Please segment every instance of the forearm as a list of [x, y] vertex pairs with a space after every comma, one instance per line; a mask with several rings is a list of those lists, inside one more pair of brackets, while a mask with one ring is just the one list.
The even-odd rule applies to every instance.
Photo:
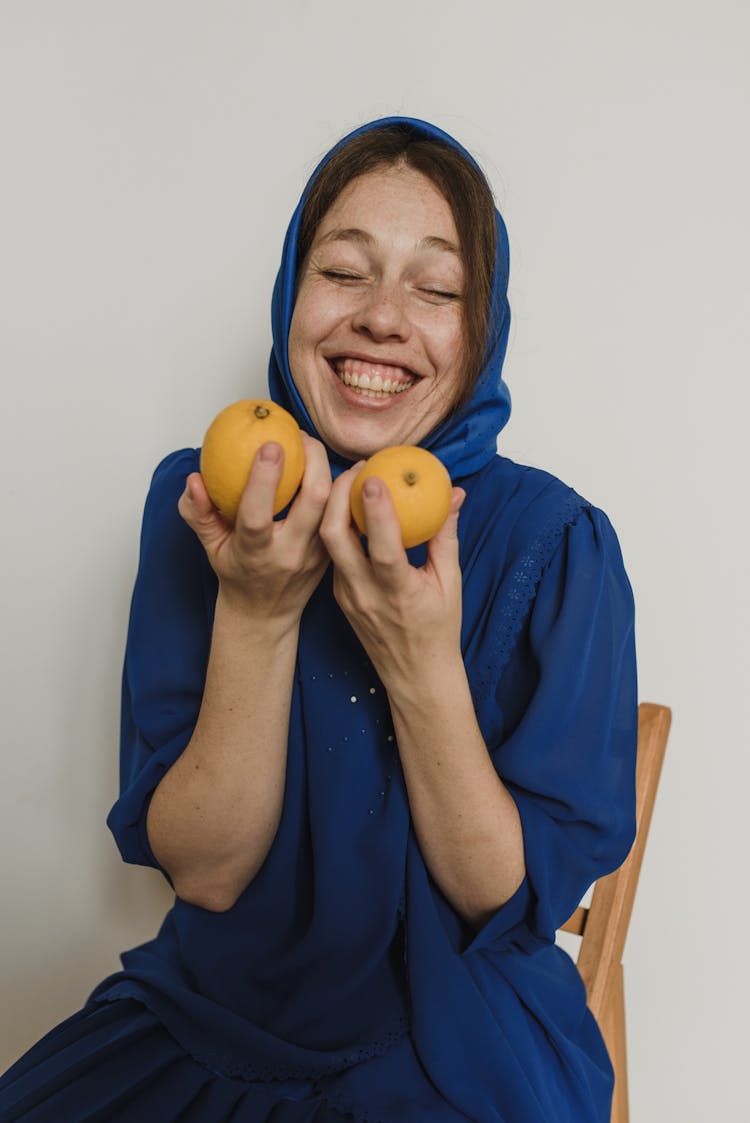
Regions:
[[388, 691], [398, 746], [405, 778], [413, 824], [428, 869], [446, 897], [471, 926], [477, 929], [519, 888], [525, 874], [523, 835], [517, 805], [497, 774], [478, 725], [464, 667], [460, 657], [452, 663], [435, 664]]
[[289, 714], [299, 628], [269, 623], [262, 624], [228, 604], [219, 590], [205, 688], [199, 716], [190, 743], [154, 791], [147, 818], [147, 831], [153, 854], [171, 877], [177, 896], [218, 912], [230, 907], [260, 869], [275, 838], [281, 816], [285, 784]]

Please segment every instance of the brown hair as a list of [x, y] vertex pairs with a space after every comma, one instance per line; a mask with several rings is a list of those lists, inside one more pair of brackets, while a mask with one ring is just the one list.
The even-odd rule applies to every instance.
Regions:
[[298, 278], [321, 221], [340, 193], [353, 179], [382, 167], [402, 163], [426, 176], [439, 190], [450, 207], [456, 224], [466, 277], [464, 300], [464, 334], [467, 357], [464, 388], [452, 407], [456, 411], [470, 399], [483, 364], [490, 334], [488, 330], [496, 249], [496, 218], [492, 192], [483, 174], [458, 150], [442, 140], [426, 136], [409, 123], [395, 123], [378, 127], [356, 136], [340, 147], [321, 170], [311, 187], [302, 212], [297, 247], [297, 272]]

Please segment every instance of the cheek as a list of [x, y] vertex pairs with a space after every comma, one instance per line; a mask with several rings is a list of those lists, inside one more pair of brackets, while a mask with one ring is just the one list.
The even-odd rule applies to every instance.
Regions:
[[323, 295], [315, 291], [307, 289], [303, 286], [299, 293], [293, 312], [290, 328], [288, 349], [291, 355], [293, 349], [298, 353], [315, 347], [324, 340], [335, 318], [335, 312], [332, 301], [325, 299]]
[[425, 335], [427, 345], [432, 353], [433, 359], [444, 372], [456, 370], [462, 371], [465, 367], [466, 349], [465, 333], [462, 317], [456, 316], [449, 319], [443, 318], [429, 325]]
[[304, 324], [295, 307], [290, 326], [287, 348], [288, 360], [293, 380], [307, 407], [306, 389], [308, 380], [305, 375], [307, 365], [305, 359], [306, 352]]
[[461, 396], [467, 375], [468, 354], [462, 321], [454, 325], [442, 335], [439, 354], [434, 355], [439, 371], [438, 382], [441, 411], [453, 408]]
[[303, 300], [298, 298], [293, 310], [290, 326], [288, 340], [288, 349], [291, 357], [292, 351], [297, 351], [304, 346], [308, 332], [306, 309], [308, 304]]
[[289, 364], [293, 380], [307, 409], [312, 413], [316, 408], [316, 402], [324, 384], [321, 380], [319, 367], [318, 348], [327, 336], [326, 311], [325, 303], [315, 299], [305, 298], [301, 292], [294, 308], [290, 325], [287, 348]]
[[312, 335], [315, 320], [309, 316], [309, 303], [297, 301], [293, 313], [289, 333], [287, 349], [291, 372], [299, 389], [306, 380], [306, 371], [309, 364], [311, 355], [317, 341]]

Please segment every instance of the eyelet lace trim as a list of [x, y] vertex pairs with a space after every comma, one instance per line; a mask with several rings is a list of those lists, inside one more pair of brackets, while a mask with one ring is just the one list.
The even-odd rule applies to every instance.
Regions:
[[474, 696], [476, 702], [483, 701], [499, 680], [511, 655], [545, 569], [549, 564], [566, 529], [575, 523], [580, 514], [591, 507], [591, 503], [572, 491], [544, 526], [523, 556], [515, 571], [508, 577], [496, 638], [491, 649], [487, 676], [475, 687]]
[[409, 1024], [407, 1019], [403, 1017], [399, 1019], [399, 1028], [388, 1033], [365, 1046], [344, 1054], [326, 1065], [306, 1066], [258, 1066], [250, 1062], [238, 1063], [235, 1058], [225, 1055], [214, 1054], [211, 1060], [211, 1067], [215, 1066], [225, 1075], [246, 1081], [258, 1081], [270, 1083], [294, 1079], [313, 1080], [326, 1076], [334, 1075], [361, 1062], [384, 1055], [398, 1043], [409, 1032]]
[[372, 1114], [362, 1107], [353, 1104], [337, 1094], [321, 1094], [321, 1102], [329, 1106], [349, 1119], [352, 1119], [356, 1123], [389, 1123], [380, 1117]]
[[[249, 1082], [271, 1083], [297, 1079], [309, 1081], [336, 1074], [364, 1061], [384, 1055], [409, 1033], [410, 1024], [408, 1018], [403, 1015], [398, 1018], [397, 1027], [366, 1045], [346, 1053], [342, 1052], [326, 1064], [287, 1066], [260, 1066], [244, 1060], [240, 1063], [236, 1056], [218, 1051], [209, 1047], [204, 1050], [194, 1051], [187, 1047], [183, 1041], [177, 1039], [180, 1046], [194, 1061], [215, 1074]], [[144, 995], [137, 988], [121, 982], [112, 988], [108, 993], [95, 999], [94, 1002], [115, 1001], [122, 998], [131, 998], [143, 1005], [171, 1033]]]

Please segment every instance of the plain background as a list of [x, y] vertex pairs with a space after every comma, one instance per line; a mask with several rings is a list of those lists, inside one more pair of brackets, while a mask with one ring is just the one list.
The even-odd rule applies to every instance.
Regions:
[[0, 278], [2, 402], [2, 808], [2, 1037], [0, 1063], [9, 1063], [47, 1029], [79, 1007], [95, 983], [118, 967], [118, 953], [153, 936], [171, 899], [157, 872], [122, 865], [103, 820], [116, 795], [119, 681], [143, 501], [155, 463], [172, 448], [197, 445], [215, 412], [238, 397], [263, 395], [270, 338], [270, 296], [286, 224], [309, 171], [336, 138], [366, 119], [401, 112], [435, 121], [473, 149], [493, 183], [510, 231], [512, 330], [506, 369], [514, 412], [499, 445], [505, 455], [551, 470], [607, 511], [618, 531], [637, 600], [641, 698], [671, 704], [675, 718], [625, 956], [631, 1106], [633, 1123], [738, 1123], [749, 1116], [746, 813], [748, 784], [747, 675], [748, 283], [748, 7], [740, 0], [534, 3], [278, 0], [274, 5], [226, 0], [6, 0], [0, 3]]

